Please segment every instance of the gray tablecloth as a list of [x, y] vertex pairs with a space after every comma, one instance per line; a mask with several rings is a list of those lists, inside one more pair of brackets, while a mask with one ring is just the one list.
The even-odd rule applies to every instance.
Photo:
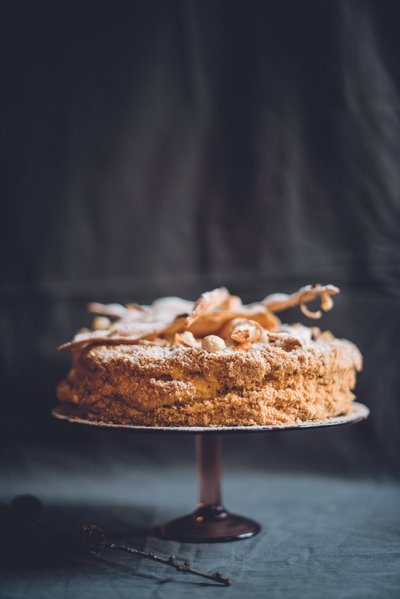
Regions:
[[264, 469], [230, 465], [224, 470], [224, 502], [231, 511], [254, 517], [262, 524], [262, 533], [251, 539], [231, 543], [196, 545], [160, 540], [147, 532], [153, 525], [191, 510], [197, 500], [197, 486], [194, 467], [135, 464], [135, 457], [117, 464], [112, 461], [87, 467], [70, 461], [68, 454], [32, 451], [22, 459], [12, 459], [13, 466], [4, 469], [1, 477], [2, 499], [7, 502], [16, 493], [34, 493], [44, 502], [46, 523], [61, 535], [68, 534], [84, 522], [96, 522], [115, 540], [124, 540], [141, 548], [188, 559], [196, 566], [207, 571], [218, 571], [234, 580], [231, 588], [214, 585], [150, 561], [110, 551], [97, 558], [72, 553], [57, 563], [3, 568], [0, 595], [5, 599], [48, 598], [130, 598], [204, 597], [335, 598], [394, 598], [400, 596], [400, 490], [398, 485], [388, 482], [329, 477], [298, 473], [270, 473]]

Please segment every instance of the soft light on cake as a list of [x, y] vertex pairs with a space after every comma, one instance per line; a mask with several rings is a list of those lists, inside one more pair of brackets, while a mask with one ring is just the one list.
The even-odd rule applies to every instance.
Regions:
[[[72, 367], [66, 379], [59, 384], [57, 390], [58, 399], [82, 417], [109, 423], [156, 426], [230, 426], [294, 424], [305, 421], [322, 421], [351, 411], [356, 374], [362, 367], [362, 357], [357, 347], [348, 340], [335, 338], [332, 333], [300, 324], [282, 324], [275, 313], [297, 305], [308, 318], [316, 319], [333, 306], [332, 297], [340, 291], [332, 285], [309, 285], [290, 295], [273, 293], [260, 302], [247, 305], [223, 288], [204, 293], [196, 302], [170, 297], [158, 299], [150, 306], [90, 303], [89, 310], [95, 314], [91, 330], [82, 330], [69, 342], [61, 346], [61, 350], [71, 349]], [[317, 299], [321, 300], [321, 309], [313, 313], [305, 304]]]

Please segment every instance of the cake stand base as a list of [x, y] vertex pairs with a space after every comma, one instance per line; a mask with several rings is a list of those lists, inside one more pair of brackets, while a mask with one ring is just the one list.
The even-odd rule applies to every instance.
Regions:
[[250, 519], [234, 514], [228, 513], [223, 506], [208, 506], [204, 508], [201, 507], [192, 513], [173, 520], [167, 523], [162, 525], [157, 529], [156, 533], [163, 538], [184, 542], [205, 543], [231, 541], [249, 538], [255, 535], [261, 530], [261, 526], [256, 522]]

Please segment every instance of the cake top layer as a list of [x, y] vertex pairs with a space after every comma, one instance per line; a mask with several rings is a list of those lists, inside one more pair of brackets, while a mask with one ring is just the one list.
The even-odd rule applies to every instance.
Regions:
[[[73, 348], [89, 345], [114, 345], [121, 346], [134, 345], [151, 346], [165, 350], [177, 347], [189, 348], [208, 353], [228, 353], [240, 351], [259, 351], [267, 346], [280, 345], [293, 349], [300, 347], [304, 348], [318, 341], [322, 351], [324, 340], [333, 339], [333, 335], [326, 332], [322, 334], [318, 327], [306, 327], [300, 324], [283, 325], [275, 313], [298, 305], [307, 318], [320, 319], [322, 312], [330, 310], [333, 305], [332, 296], [338, 293], [339, 289], [332, 285], [307, 285], [291, 295], [279, 293], [269, 295], [259, 302], [245, 305], [239, 297], [231, 294], [224, 286], [204, 293], [194, 302], [175, 297], [167, 297], [156, 300], [149, 306], [134, 304], [88, 304], [89, 311], [95, 314], [91, 329], [83, 329], [76, 334], [72, 341], [63, 345], [59, 349]], [[312, 311], [305, 305], [317, 299], [321, 300], [321, 310]]]
[[277, 342], [261, 343], [253, 343], [250, 350], [238, 350], [230, 345], [217, 352], [213, 352], [181, 345], [170, 346], [116, 345], [92, 345], [75, 349], [74, 365], [78, 370], [83, 368], [97, 376], [102, 369], [106, 372], [115, 371], [127, 372], [131, 375], [161, 378], [157, 385], [161, 385], [169, 386], [172, 379], [191, 381], [205, 375], [208, 381], [219, 382], [230, 387], [248, 385], [262, 382], [265, 376], [275, 374], [280, 376], [301, 371], [303, 375], [309, 374], [325, 376], [327, 373], [349, 369], [362, 370], [362, 357], [357, 347], [346, 339], [324, 339], [323, 337], [309, 343], [292, 344], [290, 337]]

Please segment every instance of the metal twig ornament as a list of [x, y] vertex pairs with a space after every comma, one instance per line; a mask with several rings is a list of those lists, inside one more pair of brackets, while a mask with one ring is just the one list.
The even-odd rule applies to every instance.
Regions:
[[224, 577], [218, 572], [210, 574], [193, 568], [190, 562], [186, 561], [180, 562], [176, 560], [175, 556], [162, 557], [151, 552], [147, 552], [124, 544], [115, 544], [107, 540], [106, 536], [103, 530], [94, 524], [88, 524], [81, 527], [78, 533], [78, 543], [89, 551], [93, 555], [101, 555], [104, 549], [111, 549], [125, 552], [158, 562], [171, 567], [180, 572], [184, 572], [210, 580], [229, 587], [232, 583], [231, 579]]

